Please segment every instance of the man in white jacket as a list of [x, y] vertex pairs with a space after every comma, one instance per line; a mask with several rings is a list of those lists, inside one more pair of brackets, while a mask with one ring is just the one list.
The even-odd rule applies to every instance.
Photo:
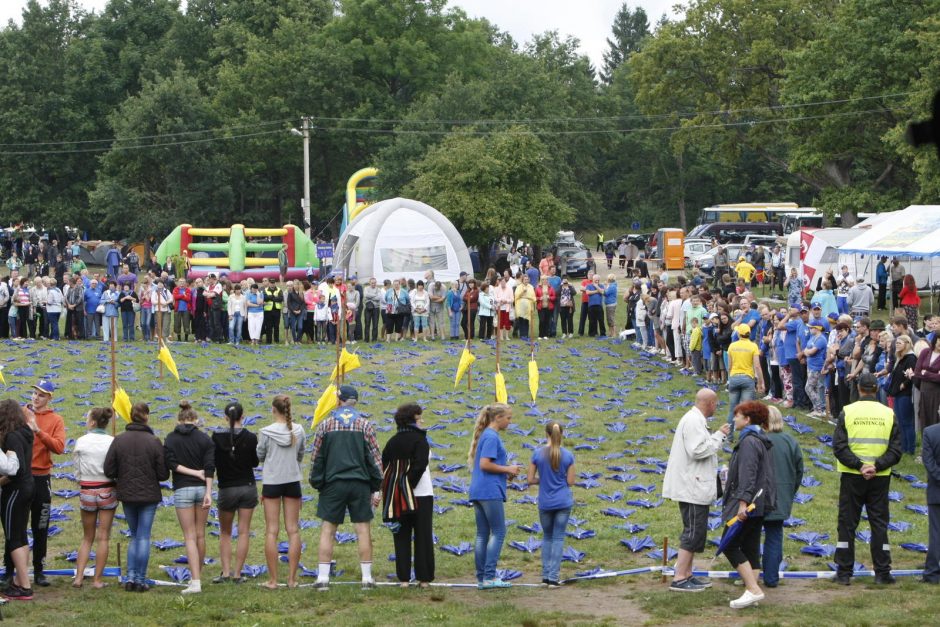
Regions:
[[717, 497], [717, 454], [730, 430], [729, 424], [723, 424], [714, 434], [708, 431], [707, 418], [713, 416], [718, 402], [717, 394], [709, 388], [703, 388], [697, 392], [694, 406], [679, 421], [672, 444], [663, 484], [663, 496], [678, 502], [683, 524], [678, 557], [675, 568], [674, 578], [669, 589], [678, 592], [699, 592], [711, 586], [710, 582], [692, 576], [692, 563], [694, 554], [702, 552], [705, 547], [709, 506]]

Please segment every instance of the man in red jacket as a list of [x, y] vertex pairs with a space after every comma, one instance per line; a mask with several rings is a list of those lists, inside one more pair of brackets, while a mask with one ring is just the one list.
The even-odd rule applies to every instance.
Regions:
[[[52, 454], [63, 454], [65, 447], [65, 428], [63, 418], [49, 407], [55, 387], [50, 381], [40, 380], [33, 388], [31, 408], [32, 416], [27, 423], [34, 433], [32, 463], [32, 471], [34, 482], [34, 489], [30, 515], [33, 540], [32, 548], [35, 585], [45, 587], [50, 584], [43, 572], [47, 546], [51, 501], [51, 482]], [[9, 556], [5, 555], [4, 560], [7, 574], [13, 572], [13, 565]]]

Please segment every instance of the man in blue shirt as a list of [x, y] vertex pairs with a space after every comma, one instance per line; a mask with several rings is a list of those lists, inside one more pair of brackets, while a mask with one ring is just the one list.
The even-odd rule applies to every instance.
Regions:
[[803, 349], [803, 353], [806, 357], [808, 374], [806, 385], [806, 392], [813, 404], [813, 410], [808, 414], [813, 417], [826, 418], [826, 403], [825, 378], [821, 375], [826, 356], [827, 342], [826, 338], [822, 333], [824, 328], [815, 320], [808, 325], [811, 334], [807, 344]]
[[801, 361], [802, 353], [801, 335], [805, 326], [802, 317], [808, 316], [808, 311], [804, 306], [799, 309], [791, 308], [787, 318], [783, 322], [783, 328], [788, 332], [785, 341], [785, 346], [792, 379], [793, 397], [792, 407], [798, 409], [811, 410], [812, 406], [805, 392], [806, 377], [804, 371], [804, 365]]
[[888, 258], [882, 255], [876, 268], [876, 282], [878, 287], [877, 304], [877, 310], [882, 311], [886, 310], [886, 295], [889, 276], [887, 265]]
[[606, 329], [603, 314], [603, 308], [604, 288], [600, 283], [600, 276], [595, 274], [591, 282], [585, 288], [585, 292], [588, 296], [589, 337], [595, 337], [599, 333], [601, 337], [606, 336]]
[[812, 307], [809, 319], [807, 322], [808, 325], [815, 324], [819, 324], [827, 336], [831, 329], [829, 324], [822, 312], [822, 304], [819, 302], [813, 302], [811, 306]]
[[538, 285], [540, 280], [541, 274], [537, 266], [533, 265], [526, 270], [527, 275], [533, 288]]

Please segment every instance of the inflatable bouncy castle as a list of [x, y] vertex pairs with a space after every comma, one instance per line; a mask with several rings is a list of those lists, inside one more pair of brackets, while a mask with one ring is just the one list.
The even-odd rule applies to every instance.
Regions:
[[288, 263], [287, 279], [304, 279], [310, 268], [315, 277], [319, 275], [319, 262], [315, 243], [297, 226], [288, 224], [281, 228], [249, 228], [239, 224], [226, 228], [198, 228], [184, 223], [175, 228], [162, 242], [156, 252], [158, 261], [162, 264], [172, 257], [184, 256], [192, 269], [188, 273], [188, 278], [202, 278], [213, 272], [219, 277], [226, 276], [232, 281], [240, 281], [250, 277], [257, 281], [266, 278], [279, 279], [278, 251], [285, 245]]

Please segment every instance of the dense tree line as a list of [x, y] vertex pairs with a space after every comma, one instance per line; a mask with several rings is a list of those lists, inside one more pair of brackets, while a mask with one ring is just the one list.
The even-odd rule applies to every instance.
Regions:
[[312, 117], [313, 228], [335, 225], [348, 175], [367, 164], [380, 167], [382, 195], [407, 194], [429, 202], [451, 217], [472, 243], [484, 245], [499, 233], [540, 241], [560, 227], [691, 225], [703, 205], [752, 200], [797, 201], [852, 220], [856, 212], [897, 209], [915, 202], [937, 202], [940, 168], [929, 150], [915, 151], [902, 141], [906, 122], [924, 117], [940, 80], [940, 0], [905, 2], [857, 0], [690, 0], [681, 19], [650, 24], [647, 14], [625, 4], [613, 21], [601, 69], [576, 52], [578, 43], [550, 31], [522, 44], [485, 20], [471, 19], [442, 0], [189, 0], [184, 11], [177, 0], [111, 0], [100, 13], [85, 13], [73, 0], [30, 1], [21, 20], [0, 29], [0, 222], [79, 227], [98, 237], [161, 235], [182, 221], [203, 225], [300, 223], [302, 144], [287, 131], [304, 116]]

